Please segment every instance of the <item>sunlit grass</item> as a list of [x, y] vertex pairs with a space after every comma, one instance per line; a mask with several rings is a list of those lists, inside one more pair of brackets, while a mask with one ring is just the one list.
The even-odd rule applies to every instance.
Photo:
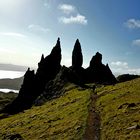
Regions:
[[[104, 140], [125, 140], [123, 139], [129, 140], [127, 139], [134, 140], [139, 140], [140, 138], [140, 129], [127, 129], [130, 127], [136, 125], [140, 125], [140, 79], [136, 79], [131, 81], [122, 83], [112, 86], [100, 87], [102, 88], [97, 89], [99, 97], [96, 103], [97, 109], [99, 111], [101, 118], [101, 139]], [[132, 108], [131, 106], [132, 103]]]
[[67, 93], [59, 98], [52, 100], [41, 106], [35, 107], [22, 113], [20, 113], [16, 115], [11, 116], [11, 117], [0, 120], [0, 139], [1, 139], [6, 135], [20, 134], [22, 137], [28, 140], [39, 140], [50, 139], [54, 140], [73, 139], [81, 139], [84, 133], [85, 128], [86, 126], [86, 122], [88, 114], [88, 108], [90, 101], [90, 94], [89, 90], [83, 90], [79, 88], [71, 88], [71, 86], [67, 88]]

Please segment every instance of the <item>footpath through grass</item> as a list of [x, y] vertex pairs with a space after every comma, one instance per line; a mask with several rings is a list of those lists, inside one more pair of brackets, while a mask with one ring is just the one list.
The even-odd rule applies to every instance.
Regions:
[[134, 80], [122, 83], [117, 84], [113, 86], [109, 86], [101, 87], [97, 89], [98, 98], [96, 103], [96, 107], [100, 115], [101, 123], [100, 133], [101, 135], [101, 140], [140, 140], [140, 78]]

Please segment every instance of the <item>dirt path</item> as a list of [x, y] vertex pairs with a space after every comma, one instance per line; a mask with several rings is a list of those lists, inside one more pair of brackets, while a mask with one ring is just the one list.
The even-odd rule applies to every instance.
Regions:
[[96, 112], [96, 107], [95, 103], [97, 98], [98, 98], [98, 95], [92, 94], [91, 98], [92, 98], [91, 104], [89, 112], [89, 115], [87, 121], [87, 127], [85, 131], [85, 134], [83, 140], [100, 140], [100, 117], [97, 111]]

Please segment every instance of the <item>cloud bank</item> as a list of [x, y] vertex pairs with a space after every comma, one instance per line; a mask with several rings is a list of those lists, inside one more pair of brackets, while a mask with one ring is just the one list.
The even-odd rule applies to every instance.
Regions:
[[124, 24], [126, 24], [124, 25], [130, 29], [135, 29], [140, 28], [140, 20], [137, 20], [132, 18], [132, 19], [127, 20]]
[[45, 33], [49, 31], [50, 31], [50, 29], [43, 27], [40, 25], [38, 25], [32, 24], [28, 26], [28, 29], [31, 31], [36, 32], [40, 32]]
[[[60, 4], [58, 7], [58, 9], [64, 13], [64, 15], [64, 16], [59, 17], [58, 20], [60, 23], [67, 24], [76, 24], [87, 25], [88, 23], [88, 21], [85, 16], [79, 13], [75, 6], [68, 4]], [[70, 15], [68, 16], [65, 15], [65, 14], [69, 15], [68, 14]]]
[[75, 7], [73, 5], [67, 4], [60, 4], [58, 7], [58, 9], [62, 11], [63, 13], [68, 14], [69, 14], [75, 11]]
[[66, 24], [79, 24], [86, 25], [88, 21], [87, 20], [85, 16], [78, 14], [76, 15], [78, 16], [71, 16], [67, 18], [68, 17], [63, 17], [59, 18], [59, 22]]
[[129, 66], [127, 62], [119, 61], [115, 61], [117, 62], [111, 62], [111, 68], [112, 70], [115, 74], [117, 76], [121, 74], [135, 74], [139, 75], [140, 73], [140, 68], [132, 68]]

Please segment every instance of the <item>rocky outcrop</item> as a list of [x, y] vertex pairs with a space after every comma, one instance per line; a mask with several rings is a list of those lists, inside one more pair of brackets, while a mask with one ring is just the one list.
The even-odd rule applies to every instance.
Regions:
[[57, 74], [60, 70], [61, 66], [60, 64], [61, 60], [61, 51], [60, 40], [59, 37], [55, 46], [52, 50], [50, 54], [51, 55], [48, 55], [45, 59], [43, 55], [42, 54], [41, 60], [38, 64], [38, 68], [36, 74], [36, 85], [37, 87], [36, 92], [37, 96], [41, 94], [43, 91], [46, 84], [47, 83], [51, 80], [54, 79]]
[[70, 67], [72, 70], [77, 76], [77, 78], [78, 76], [81, 82], [85, 82], [85, 70], [82, 66], [83, 62], [83, 57], [82, 52], [81, 45], [79, 41], [79, 39], [77, 39], [75, 43], [74, 48], [72, 54], [72, 66]]
[[22, 111], [31, 107], [33, 103], [38, 104], [39, 104], [50, 99], [57, 97], [63, 94], [65, 90], [64, 86], [68, 83], [73, 83], [84, 88], [88, 88], [89, 87], [84, 85], [87, 83], [94, 83], [92, 82], [103, 84], [113, 84], [117, 81], [116, 80], [109, 67], [107, 63], [106, 67], [102, 62], [102, 56], [98, 51], [95, 56], [93, 56], [90, 62], [90, 66], [86, 69], [85, 70], [82, 66], [83, 62], [83, 58], [81, 46], [79, 41], [77, 38], [72, 54], [72, 67], [68, 68], [64, 66], [61, 69], [61, 51], [60, 40], [59, 37], [56, 44], [53, 48], [49, 56], [44, 57], [44, 55], [43, 54], [40, 61], [38, 64], [38, 68], [36, 73], [35, 73], [29, 69], [27, 71], [24, 76], [24, 80], [20, 90], [18, 96], [12, 103], [8, 105], [4, 108], [3, 112], [12, 113], [16, 113]]
[[10, 104], [6, 106], [3, 110], [3, 112], [11, 113], [16, 113], [22, 111], [22, 110], [30, 108], [37, 97], [41, 94], [42, 94], [45, 88], [45, 85], [51, 80], [55, 78], [57, 74], [60, 70], [61, 66], [60, 64], [61, 60], [61, 51], [60, 41], [59, 37], [55, 46], [50, 53], [51, 54], [44, 58], [44, 56], [43, 54], [40, 61], [38, 64], [38, 68], [36, 74], [33, 73], [35, 72], [28, 69], [24, 76], [24, 80], [20, 90], [19, 93], [18, 97]]
[[83, 61], [83, 57], [81, 47], [81, 45], [78, 39], [77, 39], [75, 44], [74, 47], [72, 54], [72, 68], [75, 69], [80, 69], [82, 67]]
[[4, 109], [3, 111], [5, 112], [12, 113], [10, 114], [15, 113], [21, 111], [30, 107], [32, 103], [35, 96], [34, 95], [34, 88], [35, 76], [34, 71], [31, 71], [28, 67], [28, 69], [25, 74], [24, 77], [23, 83], [19, 92], [18, 96], [12, 103], [7, 105]]
[[35, 105], [41, 105], [45, 103], [47, 101], [53, 98], [59, 97], [59, 96], [64, 94], [66, 91], [65, 87], [69, 84], [72, 83], [81, 87], [85, 88], [84, 82], [83, 84], [77, 75], [78, 74], [74, 72], [71, 68], [66, 68], [68, 67], [63, 66], [59, 72], [56, 76], [55, 79], [52, 80], [47, 83], [45, 87], [44, 91], [37, 99], [36, 101], [35, 99]]
[[101, 55], [98, 51], [95, 56], [93, 56], [90, 62], [90, 66], [86, 69], [86, 80], [88, 83], [93, 82], [95, 82], [105, 84], [105, 83], [108, 84], [112, 84], [116, 83], [116, 79], [114, 75], [112, 73], [107, 63], [106, 67], [103, 63], [102, 65], [102, 53]]

